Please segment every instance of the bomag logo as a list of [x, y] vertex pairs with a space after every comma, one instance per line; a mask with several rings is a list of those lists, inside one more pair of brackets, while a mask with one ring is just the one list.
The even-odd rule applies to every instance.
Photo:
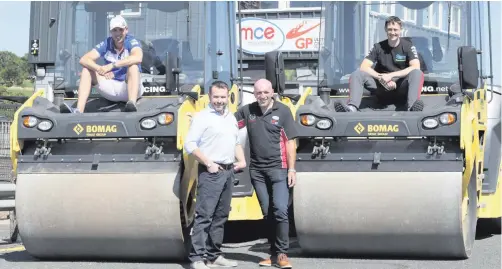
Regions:
[[73, 129], [76, 134], [79, 135], [81, 134], [84, 129], [82, 126], [83, 125], [77, 124]]
[[359, 134], [360, 134], [365, 130], [364, 126], [360, 123], [358, 123], [354, 128], [355, 131]]
[[85, 130], [85, 135], [88, 136], [105, 136], [109, 133], [116, 133], [117, 131], [117, 125], [85, 125], [85, 128], [80, 124], [76, 124], [73, 130], [77, 135], [79, 135]]
[[385, 136], [390, 134], [388, 133], [397, 133], [401, 130], [399, 130], [399, 125], [397, 124], [366, 124], [366, 126], [359, 122], [354, 128], [355, 132], [359, 134], [363, 133], [365, 131], [369, 134], [367, 135], [376, 136]]

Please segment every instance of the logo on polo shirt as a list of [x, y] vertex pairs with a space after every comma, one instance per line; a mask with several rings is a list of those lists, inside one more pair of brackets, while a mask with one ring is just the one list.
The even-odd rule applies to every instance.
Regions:
[[398, 62], [406, 61], [406, 56], [404, 55], [396, 54], [395, 61]]
[[271, 123], [275, 125], [277, 125], [279, 121], [279, 117], [277, 116], [272, 116], [272, 118]]

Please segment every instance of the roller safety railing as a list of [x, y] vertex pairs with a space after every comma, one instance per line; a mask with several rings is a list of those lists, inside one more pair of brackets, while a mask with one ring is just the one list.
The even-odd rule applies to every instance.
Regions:
[[3, 117], [0, 121], [0, 211], [10, 211], [14, 210], [15, 206], [15, 192], [16, 186], [12, 182], [12, 165], [10, 157], [10, 144], [9, 140], [11, 120], [12, 114], [14, 114], [14, 108], [20, 107], [13, 104], [8, 104], [0, 103], [0, 110]]

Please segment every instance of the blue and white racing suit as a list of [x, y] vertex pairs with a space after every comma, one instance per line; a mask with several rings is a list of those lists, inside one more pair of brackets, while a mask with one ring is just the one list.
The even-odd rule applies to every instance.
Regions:
[[[103, 97], [111, 101], [117, 102], [121, 101], [124, 102], [128, 101], [128, 93], [127, 89], [126, 78], [128, 67], [119, 67], [112, 69], [115, 78], [109, 80], [107, 79], [98, 79], [98, 85], [97, 90]], [[117, 52], [114, 47], [113, 38], [109, 37], [94, 48], [99, 54], [106, 64], [114, 63], [129, 56], [131, 53], [132, 49], [137, 47], [141, 48], [140, 42], [132, 36], [127, 34], [124, 41], [124, 47], [121, 52]], [[144, 87], [139, 79], [138, 97], [144, 94]], [[139, 71], [141, 74], [141, 64], [138, 64]]]

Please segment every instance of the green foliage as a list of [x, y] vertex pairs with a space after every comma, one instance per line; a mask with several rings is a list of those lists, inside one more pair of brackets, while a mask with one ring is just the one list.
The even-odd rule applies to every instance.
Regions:
[[12, 87], [13, 86], [21, 86], [25, 87], [26, 80], [29, 79], [31, 72], [30, 64], [28, 62], [28, 54], [26, 54], [22, 57], [19, 57], [13, 53], [8, 51], [0, 51], [0, 86]]

